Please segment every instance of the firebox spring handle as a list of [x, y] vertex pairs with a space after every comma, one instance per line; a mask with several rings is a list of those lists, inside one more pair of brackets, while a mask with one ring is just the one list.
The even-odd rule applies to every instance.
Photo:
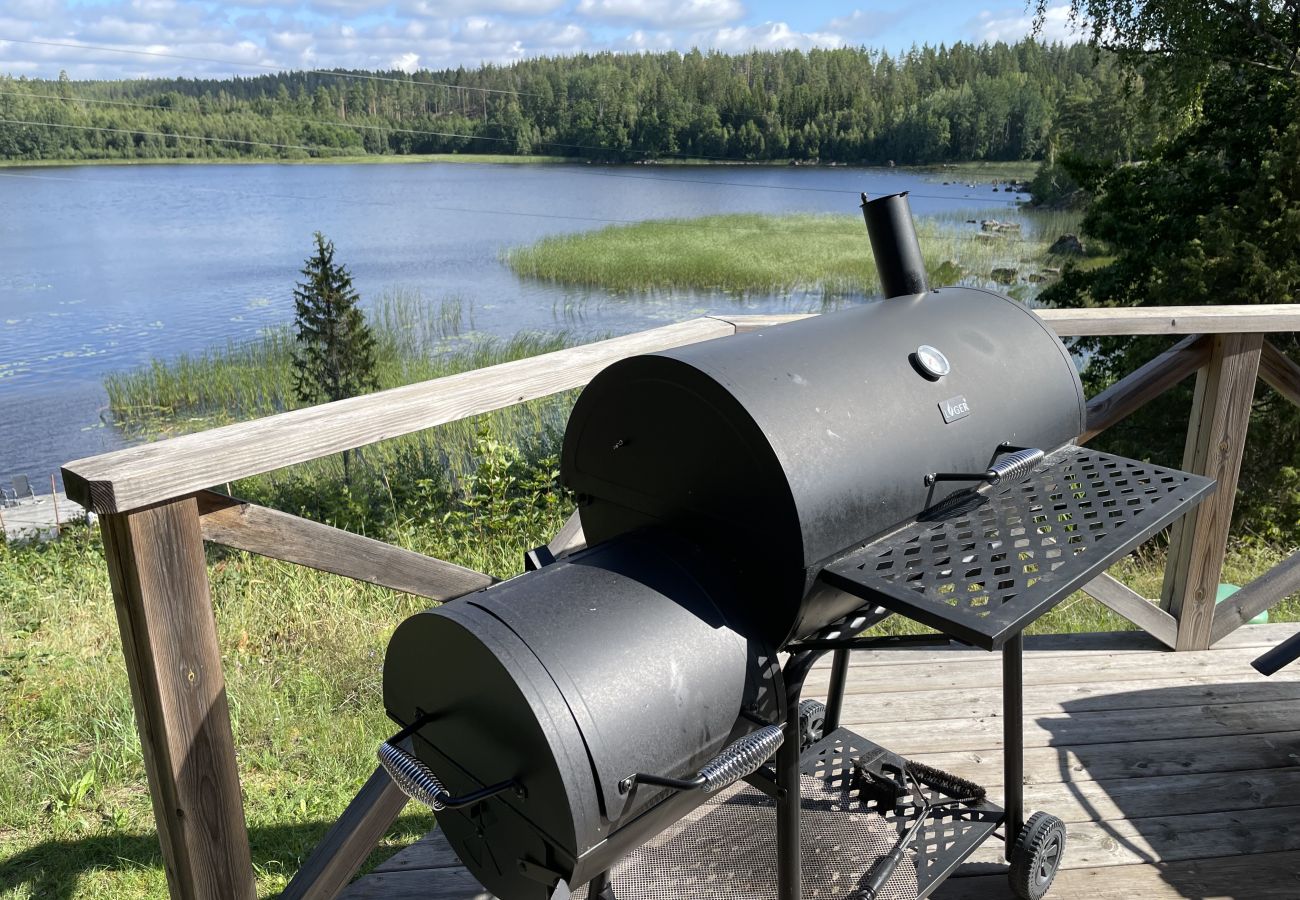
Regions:
[[453, 796], [427, 766], [413, 754], [398, 746], [394, 738], [379, 744], [377, 755], [380, 763], [395, 783], [407, 796], [424, 804], [436, 812], [446, 809], [458, 809], [473, 805], [509, 790], [513, 790], [518, 796], [523, 796], [523, 787], [513, 779], [459, 796]]
[[986, 482], [993, 487], [1004, 481], [1015, 483], [1024, 480], [1045, 457], [1043, 449], [1025, 448], [1006, 453], [998, 457], [984, 473], [931, 473], [924, 476], [924, 484], [928, 487], [940, 481], [969, 481]]
[[633, 774], [620, 781], [618, 787], [621, 794], [628, 794], [637, 783], [683, 790], [702, 790], [707, 793], [718, 791], [754, 773], [773, 756], [783, 743], [784, 731], [779, 725], [768, 725], [733, 742], [702, 767], [696, 775], [688, 779], [679, 779], [643, 773]]

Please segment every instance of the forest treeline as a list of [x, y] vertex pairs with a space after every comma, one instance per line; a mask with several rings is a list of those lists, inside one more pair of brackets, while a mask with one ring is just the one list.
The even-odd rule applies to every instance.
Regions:
[[296, 158], [377, 154], [474, 153], [540, 154], [626, 161], [683, 156], [737, 160], [813, 160], [868, 164], [1043, 159], [1063, 151], [1103, 160], [1127, 161], [1161, 137], [1168, 121], [1138, 79], [1126, 78], [1114, 59], [1085, 45], [1044, 44], [1027, 39], [1018, 43], [924, 47], [896, 56], [862, 48], [780, 52], [600, 54], [531, 59], [508, 66], [417, 72], [295, 72], [223, 79], [151, 79], [112, 81], [33, 80], [0, 76], [0, 157], [10, 160], [253, 157]]

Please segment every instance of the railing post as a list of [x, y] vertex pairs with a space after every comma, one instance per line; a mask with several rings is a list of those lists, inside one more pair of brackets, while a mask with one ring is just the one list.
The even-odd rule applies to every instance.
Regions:
[[1218, 584], [1221, 575], [1264, 336], [1258, 333], [1216, 334], [1208, 365], [1198, 373], [1182, 468], [1217, 480], [1217, 491], [1173, 527], [1162, 602], [1178, 622], [1176, 650], [1205, 649], [1209, 647]]
[[182, 900], [253, 900], [255, 889], [228, 708], [207, 575], [197, 503], [191, 496], [101, 518], [108, 566], [152, 800], [171, 896]]

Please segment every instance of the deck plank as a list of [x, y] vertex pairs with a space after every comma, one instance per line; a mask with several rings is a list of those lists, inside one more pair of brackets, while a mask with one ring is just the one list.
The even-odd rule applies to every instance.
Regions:
[[[1198, 900], [1293, 900], [1300, 895], [1300, 852], [1291, 851], [1183, 861], [1158, 865], [1150, 864], [1063, 870], [1057, 877], [1048, 896], [1054, 900], [1085, 897], [1089, 900], [1184, 900], [1191, 898]], [[932, 895], [935, 900], [1005, 900], [1009, 895], [1003, 874], [951, 878]]]
[[[1026, 655], [1025, 776], [1028, 808], [1048, 810], [1066, 821], [1071, 841], [1064, 868], [1049, 896], [1054, 900], [1126, 898], [1252, 898], [1300, 898], [1300, 671], [1287, 670], [1268, 680], [1249, 669], [1249, 660], [1300, 629], [1290, 625], [1246, 626], [1209, 651], [1172, 654], [1141, 634], [1031, 637]], [[965, 647], [862, 653], [851, 670], [843, 721], [860, 733], [892, 749], [986, 785], [995, 801], [1002, 792], [1000, 657]], [[388, 860], [342, 895], [350, 900], [426, 898], [430, 900], [488, 900], [436, 830]], [[936, 894], [938, 900], [1003, 900], [1008, 896], [1000, 844], [991, 841]], [[810, 678], [810, 694], [824, 675], [824, 667]]]

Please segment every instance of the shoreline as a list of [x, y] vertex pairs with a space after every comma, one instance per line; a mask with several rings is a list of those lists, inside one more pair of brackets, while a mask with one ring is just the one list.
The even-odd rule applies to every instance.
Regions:
[[999, 182], [1024, 182], [1031, 179], [1040, 163], [1036, 161], [970, 161], [916, 165], [874, 165], [832, 162], [827, 163], [784, 160], [728, 160], [677, 158], [610, 163], [579, 157], [538, 155], [476, 154], [374, 154], [366, 155], [288, 159], [272, 157], [191, 158], [65, 159], [28, 160], [0, 159], [0, 169], [17, 168], [124, 167], [136, 166], [269, 165], [388, 165], [445, 164], [595, 166], [692, 167], [712, 166], [744, 168], [887, 169], [909, 172], [976, 176]]

